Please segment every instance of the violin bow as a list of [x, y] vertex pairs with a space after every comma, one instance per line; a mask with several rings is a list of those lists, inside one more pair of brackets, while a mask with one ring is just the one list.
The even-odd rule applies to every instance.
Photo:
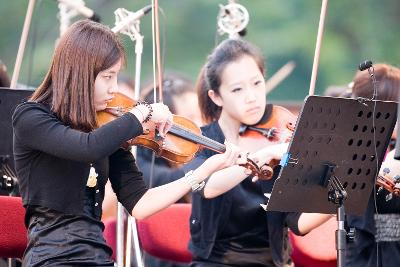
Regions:
[[12, 79], [10, 84], [10, 88], [16, 88], [16, 86], [18, 79], [24, 53], [28, 36], [30, 26], [33, 12], [35, 3], [36, 0], [29, 0], [29, 2], [25, 19], [23, 29], [19, 46], [16, 60], [13, 72]]
[[322, 3], [319, 23], [317, 36], [316, 45], [313, 64], [309, 90], [309, 95], [314, 95], [317, 75], [319, 62], [320, 54], [320, 50], [321, 48], [325, 22], [328, 0], [323, 0]]
[[[154, 102], [163, 102], [163, 77], [161, 57], [160, 44], [159, 16], [159, 7], [158, 0], [152, 0], [152, 24], [153, 46], [153, 81], [154, 87], [153, 85], [154, 95]], [[159, 96], [157, 100], [157, 86], [158, 88], [158, 92]]]
[[277, 71], [266, 81], [266, 86], [265, 84], [266, 90], [266, 95], [267, 95], [273, 90], [284, 80], [290, 75], [296, 66], [295, 62], [293, 61], [289, 61]]

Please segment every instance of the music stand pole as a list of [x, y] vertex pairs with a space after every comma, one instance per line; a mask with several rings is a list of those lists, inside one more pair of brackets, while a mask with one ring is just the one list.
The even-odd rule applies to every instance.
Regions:
[[344, 252], [345, 254], [347, 236], [347, 232], [345, 228], [345, 213], [344, 202], [347, 197], [347, 193], [343, 187], [339, 180], [336, 176], [332, 176], [330, 180], [331, 184], [331, 188], [328, 193], [328, 200], [333, 203], [337, 206], [337, 223], [338, 227], [335, 234], [336, 238], [337, 262], [337, 267], [345, 267], [345, 257]]

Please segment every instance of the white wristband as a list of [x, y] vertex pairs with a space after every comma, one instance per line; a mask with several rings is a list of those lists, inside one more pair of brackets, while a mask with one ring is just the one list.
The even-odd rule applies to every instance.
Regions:
[[205, 184], [205, 181], [203, 181], [199, 183], [196, 178], [193, 174], [193, 170], [192, 170], [185, 174], [185, 180], [191, 188], [192, 190], [192, 192], [196, 192], [200, 191], [204, 188]]

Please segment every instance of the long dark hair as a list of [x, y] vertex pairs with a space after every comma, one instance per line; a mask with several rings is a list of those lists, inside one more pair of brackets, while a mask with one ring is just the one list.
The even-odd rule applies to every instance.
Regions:
[[96, 113], [94, 105], [94, 85], [96, 77], [100, 72], [109, 68], [116, 64], [120, 59], [125, 63], [125, 55], [123, 47], [117, 36], [107, 27], [95, 22], [88, 20], [84, 20], [74, 23], [62, 37], [57, 46], [53, 56], [51, 66], [45, 77], [45, 79], [34, 93], [30, 99], [32, 101], [49, 104], [53, 112], [58, 116], [60, 120], [74, 128], [87, 132], [93, 129], [97, 126], [96, 119]]
[[248, 42], [240, 39], [227, 39], [218, 45], [210, 55], [209, 55], [205, 64], [202, 68], [198, 77], [195, 87], [197, 91], [199, 100], [199, 104], [202, 115], [205, 122], [209, 122], [217, 120], [219, 117], [222, 109], [214, 103], [208, 95], [208, 91], [212, 90], [217, 94], [219, 94], [219, 90], [221, 83], [221, 75], [227, 64], [237, 60], [246, 55], [252, 57], [255, 61], [261, 73], [265, 74], [265, 66], [263, 57], [259, 49]]
[[[374, 73], [377, 83], [377, 90], [378, 92], [377, 99], [387, 101], [399, 101], [400, 91], [400, 69], [387, 64], [374, 64]], [[374, 86], [371, 80], [369, 73], [366, 71], [358, 71], [353, 79], [354, 85], [353, 83], [352, 96], [357, 97], [372, 98], [373, 94]]]

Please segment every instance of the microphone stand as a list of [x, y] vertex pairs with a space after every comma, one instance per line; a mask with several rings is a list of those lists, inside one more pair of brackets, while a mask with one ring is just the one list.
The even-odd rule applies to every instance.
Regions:
[[84, 0], [57, 0], [59, 4], [58, 5], [58, 6], [60, 10], [59, 14], [60, 24], [60, 36], [62, 36], [68, 28], [70, 25], [70, 20], [77, 15], [80, 14], [89, 19], [93, 21], [100, 22], [100, 18], [94, 11], [87, 7], [86, 6]]
[[[112, 30], [116, 33], [120, 32], [121, 33], [126, 35], [130, 37], [130, 38], [134, 43], [136, 40], [135, 47], [135, 53], [136, 57], [135, 68], [135, 91], [134, 100], [138, 100], [140, 95], [140, 89], [141, 65], [143, 49], [143, 37], [140, 33], [140, 17], [134, 20], [127, 24], [127, 21], [131, 20], [130, 17], [132, 17], [134, 13], [130, 12], [123, 8], [118, 8], [114, 13], [116, 17], [116, 21], [115, 26]], [[125, 26], [120, 27], [120, 25], [128, 24]]]
[[228, 5], [220, 5], [220, 11], [217, 18], [218, 31], [220, 35], [227, 33], [229, 36], [229, 38], [239, 38], [241, 32], [245, 31], [247, 25], [249, 21], [249, 14], [246, 8], [242, 5], [236, 3], [232, 0], [230, 0]]
[[79, 14], [78, 13], [73, 7], [72, 7], [68, 5], [64, 2], [63, 1], [59, 1], [58, 5], [59, 11], [59, 17], [60, 25], [59, 29], [60, 33], [60, 37], [64, 34], [70, 25], [71, 23], [71, 19]]
[[[119, 32], [128, 36], [134, 43], [136, 40], [135, 47], [136, 62], [135, 65], [135, 77], [134, 100], [138, 100], [140, 95], [140, 88], [141, 66], [143, 47], [143, 37], [140, 33], [140, 18], [132, 19], [134, 13], [130, 12], [123, 8], [119, 8], [114, 12], [116, 19], [115, 26], [112, 30], [116, 33]], [[127, 220], [127, 230], [126, 249], [125, 266], [130, 266], [131, 258], [132, 237], [133, 235], [133, 241], [135, 252], [137, 267], [144, 267], [140, 247], [137, 229], [136, 221], [134, 217], [128, 215]], [[117, 266], [123, 266], [124, 236], [124, 209], [120, 202], [118, 203], [117, 212], [118, 215], [117, 220]], [[132, 154], [136, 156], [136, 147], [132, 147]]]

